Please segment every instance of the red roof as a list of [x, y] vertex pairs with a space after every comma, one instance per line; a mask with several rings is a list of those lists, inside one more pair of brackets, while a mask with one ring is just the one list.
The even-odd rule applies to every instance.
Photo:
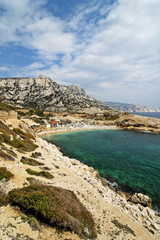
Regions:
[[58, 123], [58, 121], [51, 121], [51, 123]]

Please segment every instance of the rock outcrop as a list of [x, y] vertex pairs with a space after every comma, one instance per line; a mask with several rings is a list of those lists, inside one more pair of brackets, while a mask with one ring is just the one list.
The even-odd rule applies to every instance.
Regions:
[[85, 109], [90, 108], [94, 108], [98, 110], [106, 110], [111, 109], [109, 106], [87, 95], [84, 89], [82, 89], [75, 85], [67, 86], [60, 85], [55, 82], [51, 79], [47, 77], [41, 75], [36, 78], [0, 78], [0, 95], [2, 99], [8, 102], [24, 107], [30, 107], [42, 109], [49, 111], [62, 112], [76, 112]]
[[114, 102], [106, 102], [106, 104], [107, 104], [111, 107], [119, 111], [126, 112], [160, 112], [160, 108], [154, 108], [147, 106], [143, 106], [131, 104], [124, 103]]
[[144, 206], [149, 206], [147, 207], [152, 208], [152, 202], [151, 198], [147, 196], [142, 194], [143, 193], [136, 193], [131, 197], [130, 201], [134, 203], [138, 204], [138, 203]]
[[132, 130], [142, 132], [152, 132], [158, 134], [160, 134], [160, 119], [145, 117], [140, 116], [131, 114], [125, 114], [115, 121], [115, 124], [120, 127], [127, 130]]

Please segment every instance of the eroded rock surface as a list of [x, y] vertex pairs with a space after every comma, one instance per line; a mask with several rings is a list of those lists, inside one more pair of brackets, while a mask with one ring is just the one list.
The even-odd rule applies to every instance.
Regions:
[[95, 108], [102, 110], [106, 110], [111, 109], [109, 106], [99, 101], [98, 101], [86, 94], [85, 90], [74, 85], [68, 86], [59, 85], [50, 78], [41, 75], [36, 78], [0, 78], [0, 96], [9, 102], [25, 107], [34, 107], [51, 111], [65, 112], [66, 111], [71, 112], [75, 112], [82, 109]]

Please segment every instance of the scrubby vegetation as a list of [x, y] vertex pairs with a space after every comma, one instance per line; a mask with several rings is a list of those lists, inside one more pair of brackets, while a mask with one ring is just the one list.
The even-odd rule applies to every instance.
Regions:
[[10, 171], [6, 171], [8, 170], [4, 167], [1, 167], [0, 170], [0, 181], [4, 178], [5, 178], [7, 182], [8, 181], [14, 176]]
[[112, 223], [114, 223], [117, 228], [122, 229], [126, 232], [128, 233], [128, 232], [135, 236], [136, 236], [133, 230], [127, 225], [125, 225], [121, 223], [117, 220], [113, 220]]
[[16, 136], [16, 134], [5, 124], [1, 121], [0, 122], [0, 132], [5, 134], [12, 135]]
[[42, 171], [38, 172], [29, 168], [26, 170], [28, 174], [38, 176], [44, 177], [48, 179], [50, 179], [54, 178], [54, 176], [48, 172], [44, 171]]
[[43, 155], [39, 152], [33, 152], [31, 156], [31, 157], [35, 158], [40, 157]]
[[34, 151], [38, 146], [33, 143], [30, 139], [24, 139], [24, 140], [16, 138], [17, 137], [13, 137], [13, 140], [11, 140], [11, 136], [6, 134], [2, 134], [1, 136], [3, 140], [1, 141], [4, 142], [9, 145], [15, 148], [17, 148], [18, 151], [28, 151], [26, 152]]
[[11, 149], [6, 148], [8, 147], [2, 146], [1, 145], [2, 150], [6, 151], [8, 154], [14, 157], [17, 157], [17, 154]]
[[77, 198], [75, 194], [71, 191], [56, 187], [41, 185], [31, 185], [31, 186], [19, 189], [12, 190], [9, 194], [9, 200], [12, 205], [17, 205], [27, 212], [31, 213], [37, 216], [39, 219], [59, 228], [64, 228], [73, 231], [83, 238], [88, 239], [88, 238], [92, 239], [96, 238], [96, 233], [92, 216], [89, 212], [82, 204]]
[[44, 178], [50, 179], [54, 178], [54, 176], [48, 172], [44, 171], [41, 171], [39, 174], [39, 176], [46, 177]]
[[8, 203], [8, 199], [7, 195], [3, 190], [3, 188], [2, 190], [0, 186], [0, 207], [4, 205], [7, 205]]
[[103, 115], [105, 118], [105, 120], [115, 120], [119, 118], [121, 116], [119, 114], [115, 114], [111, 113], [113, 114], [109, 113], [104, 113]]
[[0, 150], [0, 157], [4, 159], [4, 160], [13, 161], [15, 160], [14, 157], [13, 157], [2, 150]]
[[27, 180], [30, 184], [31, 185], [42, 185], [42, 182], [32, 177], [28, 177], [26, 178]]
[[23, 164], [27, 164], [33, 166], [37, 166], [44, 165], [44, 164], [38, 161], [31, 158], [26, 157], [22, 156], [21, 161]]
[[9, 127], [2, 122], [0, 120], [0, 133], [1, 131], [0, 138], [0, 143], [2, 146], [3, 142], [13, 147], [18, 149], [18, 151], [28, 151], [26, 152], [34, 151], [38, 146], [34, 144], [32, 140], [34, 140], [34, 136], [29, 133], [27, 133], [18, 128], [13, 130], [9, 129]]
[[27, 171], [27, 173], [31, 175], [39, 176], [39, 172], [36, 171], [29, 168], [25, 170]]
[[1, 101], [1, 98], [0, 101], [0, 110], [11, 111], [9, 110], [14, 110], [14, 107], [5, 103]]
[[34, 136], [31, 134], [27, 132], [25, 132], [22, 130], [18, 128], [14, 128], [13, 131], [23, 139], [34, 139], [35, 140]]

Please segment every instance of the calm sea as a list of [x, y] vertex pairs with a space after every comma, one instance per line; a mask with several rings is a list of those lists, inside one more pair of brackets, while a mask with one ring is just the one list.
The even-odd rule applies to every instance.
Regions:
[[157, 135], [145, 133], [140, 133], [131, 131], [117, 130], [94, 130], [92, 133], [88, 131], [70, 132], [46, 136], [45, 137], [46, 140], [54, 144], [60, 148], [64, 155], [77, 159], [88, 165], [93, 167], [99, 171], [101, 176], [113, 181], [116, 181], [122, 189], [131, 192], [141, 192], [151, 197], [154, 204], [154, 208], [160, 209], [160, 135]]
[[143, 116], [151, 117], [160, 119], [160, 112], [137, 112], [135, 113], [131, 113], [133, 114]]

